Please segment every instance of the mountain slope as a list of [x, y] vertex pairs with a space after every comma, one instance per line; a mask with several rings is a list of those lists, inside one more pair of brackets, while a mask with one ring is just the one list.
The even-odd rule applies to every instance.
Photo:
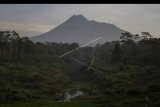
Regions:
[[73, 15], [73, 16], [69, 18], [69, 19], [52, 30], [43, 34], [30, 38], [35, 42], [69, 42], [69, 43], [73, 42], [77, 42], [81, 44], [84, 43], [91, 41], [99, 37], [102, 37], [102, 39], [96, 42], [98, 43], [102, 43], [106, 41], [118, 40], [121, 33], [125, 31], [121, 29], [112, 24], [99, 22], [94, 21], [90, 21], [85, 18], [84, 16], [80, 15]]

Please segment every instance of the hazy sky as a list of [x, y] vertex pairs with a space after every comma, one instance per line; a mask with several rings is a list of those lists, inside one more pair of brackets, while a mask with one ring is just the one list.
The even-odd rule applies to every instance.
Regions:
[[157, 37], [160, 37], [160, 4], [0, 4], [0, 30], [15, 30], [23, 36], [35, 36], [42, 33], [46, 32], [52, 29], [65, 21], [70, 17], [73, 15], [77, 15], [80, 14], [84, 15], [87, 19], [92, 20], [114, 24], [122, 29], [126, 30], [132, 33], [139, 33], [143, 31], [147, 31], [151, 33], [153, 35]]

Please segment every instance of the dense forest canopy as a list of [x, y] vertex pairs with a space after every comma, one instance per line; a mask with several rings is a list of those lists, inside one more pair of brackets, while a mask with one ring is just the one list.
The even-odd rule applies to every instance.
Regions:
[[[142, 34], [132, 34], [128, 32], [122, 33], [119, 41], [107, 42], [103, 44], [98, 44], [95, 46], [90, 46], [84, 47], [60, 59], [59, 56], [80, 46], [76, 43], [60, 43], [50, 42], [42, 43], [38, 42], [34, 43], [27, 37], [20, 37], [18, 33], [14, 31], [0, 31], [0, 97], [0, 102], [4, 103], [16, 101], [21, 101], [33, 99], [48, 98], [55, 98], [57, 95], [57, 93], [63, 93], [67, 90], [73, 88], [85, 88], [89, 89], [94, 88], [96, 93], [87, 97], [98, 103], [109, 105], [119, 105], [123, 106], [128, 105], [146, 105], [144, 104], [152, 105], [156, 105], [156, 106], [160, 104], [160, 67], [160, 38], [155, 38], [147, 32], [142, 32]], [[89, 70], [84, 66], [70, 59], [70, 57], [76, 58], [90, 65], [93, 53], [94, 51], [94, 62], [92, 66], [99, 70], [97, 71], [91, 69]], [[150, 99], [148, 100], [150, 101], [146, 102], [146, 98]], [[96, 99], [92, 97], [96, 95]], [[81, 98], [83, 99], [87, 100], [87, 98]]]

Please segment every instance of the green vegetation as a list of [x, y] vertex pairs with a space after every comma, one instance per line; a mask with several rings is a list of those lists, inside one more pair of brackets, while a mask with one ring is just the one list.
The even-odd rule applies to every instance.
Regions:
[[84, 101], [83, 102], [81, 101], [64, 102], [56, 102], [52, 100], [48, 100], [49, 99], [45, 100], [39, 100], [37, 101], [33, 100], [35, 101], [25, 102], [16, 102], [8, 104], [0, 104], [1, 107], [32, 107], [30, 106], [39, 107], [102, 107], [102, 104], [97, 104], [92, 102]]
[[[154, 38], [147, 32], [142, 32], [142, 35], [135, 34], [135, 35], [128, 32], [122, 34], [119, 41], [107, 42], [103, 44], [98, 44], [93, 47], [84, 47], [76, 51], [61, 58], [59, 56], [80, 46], [76, 43], [54, 43], [56, 42], [48, 43], [33, 43], [29, 38], [25, 37], [19, 37], [19, 34], [14, 31], [0, 31], [0, 97], [0, 107], [28, 107], [32, 106], [53, 107], [103, 107], [113, 106], [124, 107], [132, 106], [130, 107], [145, 106], [160, 106], [160, 55], [160, 38]], [[88, 94], [77, 98], [73, 101], [69, 102], [56, 102], [57, 96], [63, 95], [61, 94], [73, 89], [78, 89], [85, 90]], [[81, 64], [74, 61], [69, 57], [73, 57], [89, 65], [90, 65], [93, 53], [94, 49], [95, 60], [92, 66], [98, 70], [91, 69]]]

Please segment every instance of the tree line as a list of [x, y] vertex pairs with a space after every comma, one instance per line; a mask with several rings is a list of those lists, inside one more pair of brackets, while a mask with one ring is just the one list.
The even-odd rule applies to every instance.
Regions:
[[[101, 44], [97, 44], [96, 46], [92, 47], [84, 47], [76, 53], [73, 55], [80, 57], [86, 57], [90, 58], [92, 52], [92, 48], [94, 48], [95, 56], [95, 62], [100, 63], [115, 63], [113, 64], [121, 63], [125, 64], [146, 65], [154, 65], [159, 66], [160, 62], [160, 38], [156, 38], [151, 35], [150, 33], [146, 32], [142, 32], [142, 34], [141, 35], [137, 34], [132, 34], [129, 32], [121, 33], [120, 40], [108, 42]], [[14, 31], [0, 31], [0, 59], [6, 61], [14, 60], [14, 61], [26, 58], [33, 58], [37, 59], [37, 63], [40, 59], [39, 58], [43, 59], [51, 57], [56, 61], [59, 59], [58, 56], [66, 52], [76, 48], [80, 45], [76, 43], [63, 43], [47, 42], [43, 43], [37, 42], [35, 43], [32, 41], [27, 37], [20, 37], [18, 33]]]

